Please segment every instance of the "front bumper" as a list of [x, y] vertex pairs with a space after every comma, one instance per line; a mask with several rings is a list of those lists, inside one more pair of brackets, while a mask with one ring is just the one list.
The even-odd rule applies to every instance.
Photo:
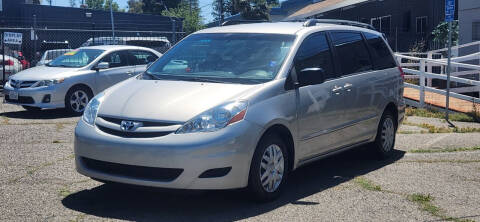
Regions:
[[[101, 180], [146, 186], [183, 189], [228, 189], [239, 188], [247, 186], [251, 160], [262, 128], [245, 120], [215, 132], [183, 134], [169, 134], [162, 137], [152, 138], [124, 138], [108, 134], [80, 120], [75, 130], [75, 141], [74, 146], [77, 171], [83, 175]], [[128, 175], [117, 173], [122, 170], [129, 170], [147, 168], [154, 171], [158, 167], [158, 172], [162, 172], [166, 169], [182, 169], [181, 174], [169, 181], [144, 178], [140, 176], [146, 174], [142, 172]], [[211, 169], [226, 168], [231, 168], [225, 176], [209, 178], [199, 178], [202, 174]], [[101, 170], [91, 168], [85, 159], [109, 164], [109, 168]]]
[[[7, 81], [4, 87], [3, 93], [4, 95], [4, 103], [29, 106], [43, 108], [65, 108], [65, 92], [63, 92], [62, 88], [58, 86], [54, 86], [33, 88], [14, 88], [10, 86]], [[11, 100], [9, 97], [9, 92], [14, 91], [18, 93], [18, 100]], [[47, 103], [42, 100], [48, 95], [50, 95], [50, 101]]]

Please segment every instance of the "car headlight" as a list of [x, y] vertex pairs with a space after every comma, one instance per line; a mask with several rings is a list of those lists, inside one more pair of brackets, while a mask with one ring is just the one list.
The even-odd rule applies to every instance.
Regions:
[[63, 83], [65, 79], [61, 78], [63, 79], [46, 80], [42, 80], [37, 82], [30, 87], [35, 87], [50, 86], [61, 83]]
[[247, 110], [248, 102], [246, 101], [234, 101], [216, 107], [200, 114], [188, 121], [181, 127], [175, 132], [178, 134], [198, 132], [209, 132], [216, 131], [236, 122], [243, 120]]
[[86, 123], [93, 126], [94, 125], [98, 110], [104, 98], [104, 94], [105, 95], [102, 91], [101, 93], [97, 94], [87, 105], [84, 111], [82, 118]]

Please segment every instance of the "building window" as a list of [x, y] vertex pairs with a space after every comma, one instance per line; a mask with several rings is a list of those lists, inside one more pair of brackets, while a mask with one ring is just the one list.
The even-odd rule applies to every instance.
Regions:
[[472, 25], [472, 39], [473, 41], [477, 41], [480, 40], [480, 22], [473, 22]]
[[421, 17], [417, 17], [416, 20], [416, 30], [417, 34], [425, 34], [427, 32], [428, 26], [427, 20], [427, 16], [423, 16]]
[[381, 32], [389, 36], [391, 32], [391, 15], [387, 15], [389, 16], [375, 17], [377, 18], [371, 18], [371, 25], [375, 27], [377, 31]]

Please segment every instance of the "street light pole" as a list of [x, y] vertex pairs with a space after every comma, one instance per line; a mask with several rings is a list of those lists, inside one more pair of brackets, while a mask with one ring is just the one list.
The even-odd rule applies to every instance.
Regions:
[[110, 0], [110, 13], [111, 17], [112, 33], [112, 41], [115, 45], [116, 44], [115, 35], [114, 20], [113, 11], [113, 6], [112, 8], [113, 3], [113, 0]]

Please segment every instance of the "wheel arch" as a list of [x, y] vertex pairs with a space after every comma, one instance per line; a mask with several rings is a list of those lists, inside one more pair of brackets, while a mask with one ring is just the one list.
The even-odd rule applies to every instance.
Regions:
[[385, 107], [383, 112], [382, 115], [387, 111], [391, 113], [394, 117], [395, 122], [394, 122], [396, 127], [398, 128], [399, 122], [398, 116], [399, 114], [397, 106], [394, 102], [389, 102]]
[[282, 140], [285, 143], [288, 154], [288, 168], [290, 171], [294, 169], [295, 159], [295, 144], [293, 135], [288, 127], [284, 125], [279, 123], [275, 123], [275, 124], [269, 126], [263, 133], [259, 140], [259, 141], [266, 136], [270, 134], [275, 134], [279, 136]]

